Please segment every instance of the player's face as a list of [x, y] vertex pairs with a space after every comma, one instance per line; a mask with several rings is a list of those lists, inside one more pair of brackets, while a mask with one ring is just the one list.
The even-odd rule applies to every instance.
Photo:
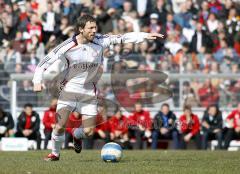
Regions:
[[82, 33], [86, 40], [87, 39], [89, 41], [93, 41], [94, 38], [97, 30], [97, 26], [95, 22], [87, 22], [84, 28], [79, 30], [81, 31], [79, 32], [83, 32]]

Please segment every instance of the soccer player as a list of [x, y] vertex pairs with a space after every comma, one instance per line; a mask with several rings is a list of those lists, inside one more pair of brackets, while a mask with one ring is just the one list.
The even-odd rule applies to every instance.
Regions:
[[79, 112], [82, 116], [82, 127], [73, 130], [74, 147], [76, 152], [80, 154], [82, 147], [82, 139], [93, 135], [95, 124], [95, 118], [97, 114], [97, 98], [95, 86], [97, 78], [101, 71], [101, 66], [103, 62], [103, 49], [108, 47], [112, 44], [129, 43], [140, 43], [146, 39], [153, 40], [159, 38], [163, 38], [163, 34], [153, 33], [134, 32], [121, 35], [106, 35], [96, 34], [97, 30], [96, 19], [89, 15], [84, 15], [79, 18], [76, 23], [76, 29], [77, 33], [71, 38], [68, 39], [51, 51], [37, 66], [33, 79], [34, 87], [34, 91], [41, 91], [43, 88], [43, 74], [46, 69], [57, 60], [65, 61], [67, 65], [65, 77], [62, 81], [61, 92], [60, 90], [57, 107], [57, 117], [56, 124], [53, 131], [52, 138], [52, 152], [44, 159], [48, 161], [54, 161], [59, 160], [61, 146], [64, 141], [64, 128], [70, 113], [75, 110]]

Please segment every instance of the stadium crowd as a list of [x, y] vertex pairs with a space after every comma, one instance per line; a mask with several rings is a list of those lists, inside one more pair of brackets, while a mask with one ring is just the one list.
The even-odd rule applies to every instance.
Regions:
[[[165, 35], [165, 39], [151, 42], [145, 41], [139, 44], [114, 45], [104, 51], [104, 72], [108, 73], [117, 72], [124, 72], [128, 69], [133, 69], [149, 71], [154, 70], [162, 71], [168, 74], [174, 73], [181, 74], [232, 74], [240, 73], [239, 67], [240, 53], [240, 3], [236, 0], [211, 0], [207, 1], [201, 0], [54, 0], [50, 1], [44, 0], [0, 0], [0, 84], [1, 88], [0, 103], [3, 108], [9, 109], [9, 103], [3, 93], [10, 93], [2, 90], [9, 85], [9, 76], [13, 73], [22, 74], [33, 73], [39, 61], [52, 49], [58, 44], [75, 34], [74, 24], [77, 17], [88, 13], [94, 15], [98, 22], [98, 32], [106, 34], [122, 34], [128, 32], [158, 32]], [[115, 113], [113, 117], [108, 121], [96, 128], [96, 136], [103, 138], [107, 141], [119, 138], [124, 142], [125, 147], [130, 147], [129, 141], [134, 137], [138, 148], [143, 147], [142, 140], [145, 140], [151, 144], [153, 149], [158, 147], [157, 139], [163, 137], [172, 137], [176, 148], [186, 148], [186, 142], [194, 138], [198, 148], [207, 148], [207, 137], [214, 135], [219, 143], [219, 148], [226, 148], [233, 137], [240, 132], [239, 123], [240, 80], [214, 78], [203, 81], [197, 79], [184, 81], [182, 91], [179, 90], [179, 81], [173, 81], [167, 82], [174, 94], [173, 98], [174, 106], [181, 106], [177, 101], [184, 100], [184, 115], [180, 117], [176, 125], [176, 117], [167, 105], [162, 105], [161, 111], [151, 121], [145, 113], [143, 120], [147, 119], [147, 125], [143, 125], [138, 121], [140, 109], [136, 108], [136, 112], [126, 118], [119, 112]], [[39, 126], [40, 120], [38, 114], [32, 111], [32, 104], [25, 105], [26, 101], [31, 101], [34, 107], [45, 103], [42, 96], [37, 96], [32, 90], [32, 85], [30, 81], [25, 80], [18, 84], [17, 100], [20, 107], [24, 106], [24, 112], [18, 117], [17, 132], [13, 133], [12, 129], [13, 123], [9, 113], [0, 111], [0, 121], [7, 129], [1, 127], [2, 135], [14, 136], [25, 136], [40, 142]], [[217, 106], [237, 107], [238, 109], [228, 116], [229, 123], [233, 128], [226, 130], [222, 128], [221, 113]], [[44, 116], [45, 136], [49, 139], [51, 130], [54, 125], [54, 108], [50, 108]], [[203, 120], [199, 121], [198, 116], [191, 112], [191, 107], [200, 107], [207, 108], [204, 114]], [[109, 99], [113, 99], [113, 92], [107, 85], [101, 88], [101, 95]], [[80, 118], [80, 114], [74, 113], [69, 117], [76, 121]], [[67, 130], [66, 136], [71, 140], [71, 130]], [[131, 124], [129, 129], [120, 124]], [[154, 129], [153, 125], [158, 125], [158, 129]], [[102, 116], [100, 120], [109, 118]], [[189, 128], [189, 123], [194, 124]], [[87, 143], [91, 146], [91, 140]], [[220, 147], [223, 141], [224, 147]]]

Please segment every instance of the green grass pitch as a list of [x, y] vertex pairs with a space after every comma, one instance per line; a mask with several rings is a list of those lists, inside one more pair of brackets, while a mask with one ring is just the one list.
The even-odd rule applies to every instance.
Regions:
[[100, 151], [85, 150], [80, 154], [75, 154], [75, 152], [71, 150], [66, 150], [61, 152], [61, 157], [60, 161], [54, 162], [49, 162], [43, 161], [43, 157], [50, 151], [40, 151], [18, 152], [0, 152], [0, 174], [86, 174], [152, 174], [195, 174], [197, 173], [202, 174], [206, 174], [210, 173], [215, 174], [221, 173], [224, 174], [232, 173], [233, 174], [240, 173], [240, 152], [213, 151], [215, 152], [207, 151], [166, 151], [162, 150], [156, 151], [147, 150], [143, 151], [123, 151], [123, 159], [118, 163], [106, 163], [101, 160], [100, 155]]

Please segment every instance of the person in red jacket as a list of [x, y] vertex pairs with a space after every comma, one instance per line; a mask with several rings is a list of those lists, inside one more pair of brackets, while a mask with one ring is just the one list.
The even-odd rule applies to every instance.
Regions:
[[189, 143], [191, 139], [194, 139], [197, 147], [197, 149], [199, 149], [201, 148], [200, 135], [200, 123], [197, 115], [193, 114], [190, 106], [185, 106], [184, 109], [184, 114], [179, 118], [180, 130], [181, 134], [180, 132], [181, 147], [182, 149], [186, 149], [188, 141]]
[[240, 102], [237, 107], [238, 108], [234, 110], [227, 116], [226, 120], [228, 125], [229, 125], [229, 129], [227, 131], [225, 139], [224, 149], [228, 149], [230, 143], [232, 139], [239, 139], [240, 137]]
[[56, 113], [57, 99], [53, 98], [55, 99], [52, 99], [49, 109], [44, 112], [43, 120], [43, 124], [45, 128], [44, 129], [45, 138], [44, 143], [44, 149], [47, 149], [48, 142], [51, 138], [52, 131], [54, 126], [55, 126]]
[[122, 114], [120, 110], [121, 109], [117, 109], [117, 110], [114, 116], [111, 117], [109, 121], [110, 131], [110, 137], [111, 141], [115, 141], [120, 140], [120, 142], [123, 142], [123, 146], [126, 148], [129, 148], [129, 144], [128, 129], [128, 121], [126, 116], [122, 115]]
[[198, 91], [199, 99], [200, 97], [200, 102], [202, 107], [209, 107], [211, 105], [217, 105], [219, 101], [219, 93], [217, 89], [213, 86], [210, 80], [211, 79], [207, 79], [203, 85]]
[[42, 26], [38, 16], [38, 14], [33, 12], [33, 13], [30, 14], [30, 23], [29, 23], [26, 25], [27, 31], [30, 37], [30, 39], [33, 35], [37, 35], [39, 39], [40, 43], [42, 40]]
[[68, 120], [67, 124], [66, 125], [65, 137], [64, 148], [67, 149], [69, 148], [69, 142], [72, 142], [73, 140], [73, 135], [72, 135], [74, 128], [79, 128], [82, 124], [82, 119], [81, 114], [80, 114], [77, 112], [72, 112], [69, 117]]
[[131, 129], [131, 130], [136, 138], [136, 145], [138, 149], [142, 149], [143, 147], [143, 138], [148, 138], [146, 139], [150, 140], [151, 134], [152, 125], [152, 121], [150, 115], [150, 113], [142, 108], [142, 104], [138, 102], [136, 103], [135, 104], [135, 110], [131, 116], [130, 117], [131, 126], [134, 126], [134, 129]]

